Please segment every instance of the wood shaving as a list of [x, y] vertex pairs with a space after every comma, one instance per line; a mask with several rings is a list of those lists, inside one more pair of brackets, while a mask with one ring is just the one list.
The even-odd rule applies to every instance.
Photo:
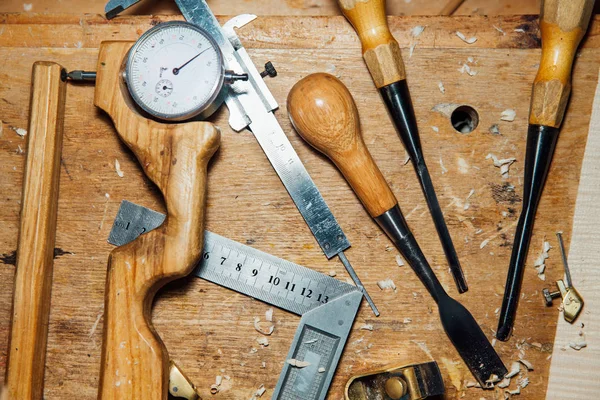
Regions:
[[476, 42], [477, 41], [477, 37], [473, 36], [474, 37], [467, 38], [462, 32], [458, 31], [456, 31], [456, 35], [463, 41], [468, 44], [472, 44]]
[[443, 84], [443, 82], [439, 81], [438, 84], [439, 91], [443, 94], [445, 94], [445, 88]]
[[488, 129], [489, 133], [490, 133], [494, 135], [500, 135], [499, 125], [495, 124], [491, 126], [490, 125], [489, 131]]
[[536, 269], [539, 279], [545, 281], [545, 271], [546, 267], [545, 262], [549, 257], [549, 252], [552, 247], [548, 241], [544, 241], [542, 249], [539, 256], [536, 259], [534, 263], [534, 268]]
[[411, 29], [411, 33], [412, 37], [417, 38], [425, 29], [425, 27], [423, 26], [416, 26]]
[[319, 373], [323, 373], [327, 370], [323, 367], [319, 367], [318, 370]]
[[489, 243], [490, 239], [486, 239], [482, 241], [480, 245], [480, 249], [482, 249]]
[[464, 210], [468, 210], [470, 208], [470, 204], [469, 199], [474, 195], [475, 191], [476, 190], [472, 189], [471, 190], [467, 197], [466, 198], [465, 203], [463, 207]]
[[416, 47], [418, 43], [418, 42], [411, 44], [409, 48], [409, 58], [411, 58], [413, 54], [414, 50]]
[[525, 30], [521, 28], [516, 28], [518, 29], [514, 29], [514, 32], [521, 33], [525, 33]]
[[403, 323], [406, 324], [411, 323], [412, 321], [412, 319], [410, 318], [404, 318]]
[[17, 133], [17, 135], [18, 135], [23, 138], [23, 137], [27, 135], [27, 130], [22, 128], [15, 127], [11, 127], [11, 129]]
[[461, 68], [458, 69], [459, 72], [464, 74], [466, 72], [469, 76], [473, 76], [477, 75], [478, 72], [471, 69], [471, 68], [467, 63], [463, 63], [465, 64], [462, 64]]
[[266, 362], [263, 361], [261, 364], [261, 368], [266, 368]]
[[261, 397], [266, 391], [266, 387], [265, 389], [264, 384], [261, 384], [257, 390], [255, 392], [251, 398], [251, 400], [255, 400]]
[[216, 381], [215, 383], [211, 385], [210, 390], [211, 394], [213, 394], [213, 395], [219, 392], [222, 381], [222, 376], [216, 376]]
[[510, 378], [505, 378], [495, 386], [502, 389], [507, 388], [510, 384]]
[[331, 277], [335, 277], [336, 276], [336, 272], [334, 270], [330, 270], [328, 275]]
[[406, 153], [406, 157], [403, 163], [403, 165], [409, 164], [408, 163], [410, 160], [411, 159], [409, 155], [407, 154]]
[[267, 347], [269, 344], [269, 342], [267, 338], [265, 337], [260, 337], [256, 339], [256, 340], [258, 344], [264, 347]]
[[448, 172], [448, 171], [445, 167], [443, 163], [443, 161], [441, 157], [441, 155], [439, 160], [441, 168], [441, 173], [444, 174]]
[[26, 11], [27, 12], [32, 10], [33, 6], [33, 4], [31, 3], [24, 3], [23, 6], [24, 11]]
[[115, 158], [115, 168], [117, 175], [121, 178], [123, 178], [124, 177], [124, 173], [121, 169], [120, 163], [117, 158], [116, 160]]
[[250, 354], [254, 354], [258, 352], [258, 349], [257, 349], [253, 347], [253, 348], [250, 349]]
[[307, 361], [302, 361], [294, 359], [289, 359], [285, 361], [288, 363], [288, 364], [298, 368], [304, 368], [310, 365], [311, 365], [311, 363]]
[[581, 340], [583, 341], [574, 342], [570, 342], [569, 345], [571, 348], [578, 351], [585, 347], [587, 347], [587, 344], [585, 340]]
[[360, 330], [366, 330], [373, 331], [373, 325], [371, 324], [363, 324], [360, 328]]
[[267, 329], [265, 329], [261, 326], [259, 317], [255, 317], [254, 320], [254, 328], [260, 333], [264, 335], [270, 335], [273, 333], [275, 326], [271, 324]]
[[271, 322], [273, 322], [273, 312], [274, 312], [273, 308], [270, 308], [266, 310], [265, 315], [266, 321]]
[[391, 289], [395, 291], [396, 290], [396, 286], [392, 280], [390, 279], [386, 279], [377, 282], [378, 287], [382, 290]]
[[520, 379], [518, 382], [519, 387], [525, 389], [523, 388], [527, 387], [530, 382], [528, 377], [527, 377]]
[[519, 395], [521, 392], [521, 388], [520, 386], [513, 390], [506, 390], [504, 394], [509, 396], [505, 396], [505, 399], [507, 399], [514, 395]]
[[504, 375], [506, 376], [504, 377], [509, 379], [519, 374], [520, 370], [520, 363], [517, 361], [516, 361], [511, 364], [511, 368], [508, 374]]
[[500, 120], [501, 119], [503, 121], [512, 122], [515, 120], [516, 116], [516, 111], [513, 109], [507, 109], [503, 111], [502, 111]]
[[433, 131], [437, 133], [439, 132], [439, 128], [437, 126], [433, 126], [431, 127]]
[[400, 255], [396, 255], [395, 259], [396, 261], [398, 266], [401, 267], [405, 265], [404, 261]]
[[476, 382], [472, 381], [469, 381], [465, 382], [465, 387], [467, 388], [480, 387], [480, 385]]
[[527, 370], [531, 371], [534, 370], [532, 363], [527, 360], [523, 359], [519, 359], [519, 362], [523, 364], [527, 369]]
[[493, 26], [494, 28], [504, 36], [507, 34], [501, 29], [501, 28], [494, 25]]
[[312, 340], [305, 341], [304, 344], [312, 344], [317, 342], [319, 340], [317, 339], [310, 339]]
[[510, 166], [516, 161], [516, 158], [498, 159], [494, 154], [490, 153], [486, 156], [486, 159], [492, 159], [495, 167], [496, 167], [500, 168], [500, 172], [503, 177], [507, 178], [508, 176]]

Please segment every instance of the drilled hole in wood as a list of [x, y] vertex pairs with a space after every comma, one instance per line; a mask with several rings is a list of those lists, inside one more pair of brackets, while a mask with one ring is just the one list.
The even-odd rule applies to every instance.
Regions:
[[479, 116], [476, 110], [469, 106], [460, 106], [453, 111], [451, 115], [451, 121], [452, 125], [457, 132], [464, 134], [469, 134], [478, 127], [479, 121]]

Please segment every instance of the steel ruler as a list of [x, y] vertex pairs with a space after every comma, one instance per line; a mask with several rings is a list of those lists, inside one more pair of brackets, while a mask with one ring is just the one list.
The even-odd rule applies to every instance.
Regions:
[[[360, 305], [363, 295], [356, 287], [318, 272], [255, 249], [206, 230], [201, 261], [193, 273], [198, 277], [301, 316], [300, 322], [286, 358], [309, 362], [308, 366], [301, 368], [285, 363], [274, 391], [272, 398], [286, 400], [298, 399], [309, 400], [325, 398]], [[165, 215], [124, 200], [121, 204], [108, 239], [109, 243], [120, 246], [135, 240], [138, 236], [157, 228], [164, 222]]]

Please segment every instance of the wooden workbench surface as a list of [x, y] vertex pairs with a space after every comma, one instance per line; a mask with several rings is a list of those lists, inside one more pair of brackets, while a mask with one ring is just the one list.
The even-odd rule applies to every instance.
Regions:
[[[458, 296], [416, 178], [362, 60], [359, 41], [342, 17], [265, 17], [239, 32], [257, 65], [271, 59], [280, 74], [267, 82], [281, 107], [277, 117], [353, 245], [347, 255], [383, 314], [377, 319], [363, 303], [333, 384], [330, 399], [341, 399], [343, 385], [352, 374], [391, 363], [402, 364], [437, 359], [446, 380], [448, 398], [485, 399], [503, 398], [500, 390], [487, 392], [464, 386], [473, 379], [443, 332], [435, 305], [408, 266], [398, 267], [394, 248], [368, 216], [336, 169], [295, 135], [284, 112], [287, 92], [298, 79], [312, 72], [329, 71], [339, 76], [354, 94], [361, 117], [366, 142], [396, 195], [409, 223], [444, 286], [470, 309], [491, 340], [495, 328], [521, 199], [524, 150], [531, 83], [536, 72], [540, 53], [536, 17], [390, 18], [391, 29], [402, 46], [425, 153], [441, 203], [470, 286], [469, 293]], [[107, 256], [112, 248], [106, 240], [122, 198], [164, 212], [163, 203], [129, 151], [119, 142], [109, 118], [93, 106], [93, 85], [73, 84], [68, 86], [55, 261], [45, 387], [46, 399], [94, 399], [97, 394]], [[115, 39], [134, 40], [154, 23], [178, 17], [124, 17], [109, 23], [100, 16], [0, 15], [0, 254], [0, 373], [5, 366], [25, 145], [17, 130], [27, 127], [31, 66], [35, 60], [55, 60], [69, 69], [94, 69], [100, 41]], [[262, 383], [267, 389], [264, 398], [271, 396], [299, 318], [276, 308], [276, 326], [267, 347], [258, 346], [253, 317], [264, 317], [267, 305], [193, 277], [170, 285], [158, 295], [152, 318], [171, 355], [199, 387], [204, 398], [248, 399]], [[535, 368], [520, 374], [530, 380], [520, 399], [541, 399], [545, 392], [558, 310], [544, 307], [540, 291], [563, 275], [557, 248], [550, 251], [545, 283], [538, 278], [533, 266], [545, 238], [556, 248], [554, 232], [562, 230], [568, 243], [590, 113], [598, 72], [600, 25], [595, 21], [574, 68], [573, 94], [535, 228], [514, 338], [495, 345], [508, 367], [522, 352]], [[209, 169], [207, 229], [325, 273], [336, 271], [338, 279], [348, 279], [340, 262], [327, 261], [250, 132], [234, 133], [227, 125], [227, 110], [223, 109], [211, 120], [223, 129], [223, 142]], [[469, 104], [479, 113], [479, 127], [468, 135], [454, 131], [445, 112], [460, 104]], [[490, 152], [501, 158], [517, 158], [506, 179], [487, 157]], [[231, 376], [214, 397], [208, 390], [218, 374]], [[398, 291], [380, 291], [377, 280], [394, 279]], [[456, 30], [479, 39], [470, 46], [456, 37]], [[500, 121], [505, 108], [517, 111], [514, 122]], [[418, 24], [427, 28], [416, 40], [409, 33]], [[457, 71], [466, 62], [477, 74], [473, 76]], [[124, 177], [116, 175], [115, 160], [119, 161]], [[359, 329], [364, 324], [373, 324], [373, 331]], [[444, 84], [445, 94], [438, 89], [438, 81]], [[497, 124], [499, 135], [488, 131]], [[417, 44], [409, 58], [410, 43]]]

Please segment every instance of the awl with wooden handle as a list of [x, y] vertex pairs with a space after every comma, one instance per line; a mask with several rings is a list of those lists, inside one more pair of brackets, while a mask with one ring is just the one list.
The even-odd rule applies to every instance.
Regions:
[[66, 87], [63, 77], [63, 68], [56, 63], [40, 61], [33, 65], [29, 124], [27, 138], [27, 156], [25, 168], [19, 232], [8, 357], [6, 372], [6, 400], [27, 400], [42, 399], [51, 294], [58, 201], [60, 167], [63, 137], [63, 127]]
[[548, 173], [571, 90], [571, 72], [577, 49], [587, 29], [595, 1], [591, 0], [543, 0], [540, 18], [540, 26], [542, 38], [542, 56], [538, 72], [533, 85], [525, 161], [523, 205], [515, 236], [496, 337], [500, 340], [506, 341], [510, 337], [514, 324], [525, 266], [536, 213]]
[[385, 8], [386, 4], [385, 0], [337, 0], [342, 12], [356, 30], [362, 44], [363, 56], [375, 84], [383, 98], [401, 139], [409, 155], [416, 172], [430, 211], [452, 274], [458, 289], [460, 293], [466, 292], [468, 288], [458, 257], [444, 218], [423, 154], [415, 116], [409, 91], [406, 80], [406, 73], [399, 46], [390, 31], [386, 19]]
[[332, 160], [345, 177], [368, 212], [392, 241], [418, 276], [438, 305], [442, 324], [452, 342], [475, 377], [483, 387], [493, 374], [501, 378], [507, 371], [498, 355], [473, 317], [466, 308], [448, 295], [434, 273], [411, 232], [401, 212], [396, 199], [379, 169], [373, 160], [361, 136], [358, 112], [352, 96], [342, 82], [331, 75], [322, 73], [308, 76], [297, 83], [289, 94], [287, 104], [289, 116], [297, 132], [309, 143]]

